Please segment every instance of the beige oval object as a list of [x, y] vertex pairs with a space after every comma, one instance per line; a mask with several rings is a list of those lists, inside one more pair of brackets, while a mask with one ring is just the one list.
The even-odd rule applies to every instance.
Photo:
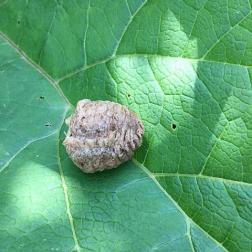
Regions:
[[114, 168], [118, 166], [122, 163], [132, 158], [135, 149], [136, 149], [141, 145], [144, 128], [142, 123], [133, 112], [129, 111], [126, 107], [116, 103], [107, 101], [100, 101], [80, 100], [77, 105], [76, 109], [72, 115], [68, 123], [69, 127], [66, 137], [63, 143], [69, 156], [72, 160], [83, 172], [92, 173]]

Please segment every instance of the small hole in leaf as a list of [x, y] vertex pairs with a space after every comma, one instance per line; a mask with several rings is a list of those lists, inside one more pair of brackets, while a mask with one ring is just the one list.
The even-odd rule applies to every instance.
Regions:
[[131, 94], [127, 94], [128, 98], [132, 97], [131, 96]]
[[47, 127], [51, 127], [53, 125], [49, 122], [48, 122], [44, 125]]
[[171, 127], [174, 131], [177, 127], [178, 126], [174, 123], [173, 124], [172, 122]]
[[46, 97], [43, 96], [38, 97], [42, 100]]

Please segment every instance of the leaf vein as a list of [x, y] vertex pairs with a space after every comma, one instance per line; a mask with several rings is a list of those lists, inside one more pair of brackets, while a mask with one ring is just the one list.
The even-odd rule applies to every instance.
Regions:
[[212, 240], [220, 247], [225, 251], [227, 251], [227, 249], [218, 241], [211, 236], [200, 226], [192, 219], [188, 216], [180, 206], [167, 192], [160, 184], [155, 177], [155, 174], [152, 173], [145, 167], [140, 163], [136, 160], [134, 158], [133, 161], [139, 169], [143, 170], [153, 181], [158, 187], [174, 204], [180, 212], [185, 218], [185, 220], [190, 222], [192, 223], [200, 229], [208, 238]]
[[157, 57], [164, 57], [168, 59], [175, 59], [188, 60], [188, 61], [197, 63], [199, 62], [212, 64], [212, 63], [228, 65], [229, 66], [234, 66], [243, 67], [247, 69], [252, 68], [252, 65], [247, 65], [232, 63], [223, 62], [219, 61], [202, 59], [196, 59], [181, 57], [174, 57], [165, 55], [151, 54], [145, 54], [138, 53], [134, 54], [124, 54], [116, 56], [109, 57], [109, 58], [98, 61], [89, 65], [87, 65], [69, 73], [60, 78], [59, 78], [57, 82], [60, 82], [65, 80], [86, 70], [101, 64], [105, 64], [112, 60], [116, 59], [118, 56], [118, 58], [125, 57], [148, 57], [152, 56]]
[[53, 135], [58, 131], [56, 130], [47, 135], [39, 137], [39, 138], [34, 139], [30, 140], [14, 154], [0, 169], [0, 173], [4, 171], [17, 156], [29, 146], [34, 143], [41, 140], [45, 139]]
[[88, 5], [86, 17], [86, 28], [84, 34], [83, 44], [84, 48], [83, 47], [84, 53], [84, 64], [86, 67], [87, 63], [87, 54], [86, 47], [87, 37], [87, 33], [89, 26], [89, 17], [90, 9], [91, 5], [90, 0], [88, 1]]
[[61, 179], [64, 196], [66, 206], [66, 210], [70, 225], [74, 241], [75, 245], [75, 248], [77, 252], [81, 252], [81, 247], [80, 247], [76, 232], [73, 219], [70, 208], [70, 203], [68, 193], [68, 191], [65, 179], [64, 174], [61, 163], [60, 156], [59, 147], [60, 141], [59, 143], [60, 137], [60, 132], [59, 130], [58, 136], [57, 153], [58, 164], [60, 177]]
[[49, 82], [56, 90], [59, 94], [70, 107], [72, 107], [72, 105], [66, 97], [57, 83], [45, 70], [36, 63], [23, 51], [9, 38], [4, 34], [1, 32], [0, 31], [0, 36], [6, 43], [15, 50], [22, 60], [23, 59], [27, 63]]
[[125, 27], [120, 38], [119, 39], [117, 44], [112, 55], [113, 58], [117, 53], [117, 51], [123, 38], [132, 22], [133, 22], [134, 19], [142, 8], [143, 8], [148, 1], [149, 0], [145, 0], [139, 7], [133, 15], [131, 15], [131, 17], [128, 23]]
[[238, 22], [233, 26], [230, 26], [230, 29], [229, 29], [220, 36], [212, 45], [201, 58], [202, 59], [204, 59], [208, 54], [222, 39], [236, 27], [240, 25], [252, 12], [252, 10], [250, 10], [247, 15], [246, 15]]
[[153, 176], [156, 177], [180, 177], [202, 179], [208, 179], [215, 180], [231, 184], [236, 184], [240, 186], [245, 186], [252, 187], [252, 184], [248, 182], [242, 181], [238, 181], [226, 178], [223, 178], [206, 175], [194, 174], [188, 174], [170, 173], [153, 173]]

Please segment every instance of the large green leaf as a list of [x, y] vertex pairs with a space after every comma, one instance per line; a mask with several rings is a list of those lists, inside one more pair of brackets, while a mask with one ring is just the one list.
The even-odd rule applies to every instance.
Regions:
[[[59, 1], [45, 0], [15, 1], [1, 0], [0, 5], [0, 127], [0, 251], [192, 251], [252, 251], [252, 46], [252, 0], [91, 0]], [[144, 142], [132, 161], [115, 170], [93, 175], [83, 174], [68, 158], [61, 143], [64, 137], [64, 119], [80, 98], [113, 100], [126, 105], [140, 116], [145, 126]]]

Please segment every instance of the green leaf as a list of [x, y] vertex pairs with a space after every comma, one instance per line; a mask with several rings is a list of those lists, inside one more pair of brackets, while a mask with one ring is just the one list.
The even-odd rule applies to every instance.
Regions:
[[[0, 225], [0, 251], [192, 251], [252, 251], [252, 81], [252, 1], [222, 0], [178, 0], [146, 0], [26, 1], [0, 1], [0, 4]], [[145, 126], [143, 146], [136, 152], [134, 160], [126, 163], [117, 169], [92, 175], [83, 174], [68, 158], [62, 145], [66, 127], [64, 120], [78, 100], [84, 98], [110, 100], [126, 105], [140, 116]]]

